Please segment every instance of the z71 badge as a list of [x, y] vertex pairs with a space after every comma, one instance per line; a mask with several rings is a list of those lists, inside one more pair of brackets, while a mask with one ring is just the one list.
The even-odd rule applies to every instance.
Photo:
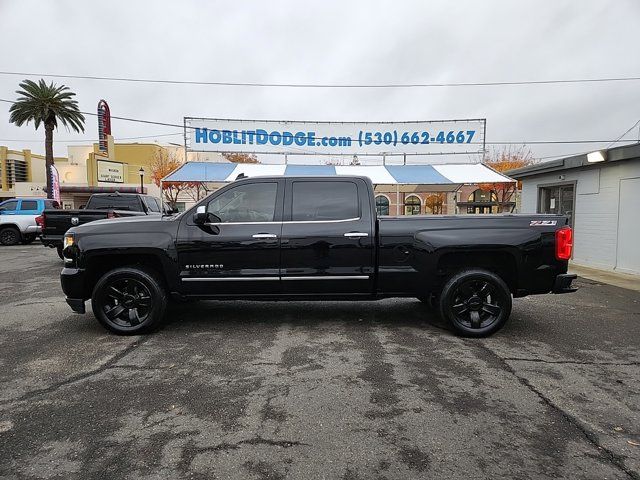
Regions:
[[557, 221], [555, 220], [533, 220], [531, 221], [530, 222], [530, 226], [553, 226], [557, 225]]

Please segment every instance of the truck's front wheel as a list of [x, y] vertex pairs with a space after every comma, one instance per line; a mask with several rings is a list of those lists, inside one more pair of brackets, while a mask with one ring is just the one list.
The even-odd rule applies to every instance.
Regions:
[[167, 299], [165, 291], [161, 283], [153, 273], [136, 267], [122, 267], [110, 271], [100, 278], [93, 291], [92, 298], [92, 309], [96, 318], [104, 327], [113, 332], [122, 335], [131, 335], [145, 333], [157, 328], [163, 317], [166, 309]]
[[442, 317], [449, 321], [458, 334], [469, 337], [482, 337], [490, 335], [502, 328], [508, 319], [512, 308], [512, 302], [510, 290], [503, 280], [493, 272], [481, 269], [472, 269], [456, 273], [447, 281], [440, 295], [439, 309]]

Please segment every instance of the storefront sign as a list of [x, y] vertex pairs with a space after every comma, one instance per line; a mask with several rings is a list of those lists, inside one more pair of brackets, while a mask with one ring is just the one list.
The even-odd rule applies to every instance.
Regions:
[[388, 155], [471, 154], [481, 152], [484, 148], [485, 119], [409, 122], [381, 122], [377, 123], [361, 122], [300, 122], [204, 119], [186, 117], [185, 126], [188, 141], [188, 150], [193, 151], [293, 154], [352, 155]]
[[99, 151], [102, 152], [107, 153], [108, 149], [108, 135], [111, 135], [110, 114], [110, 110], [108, 105], [105, 100], [100, 100], [98, 106], [97, 111], [98, 117]]
[[118, 183], [124, 183], [124, 163], [98, 160], [97, 163], [97, 182]]

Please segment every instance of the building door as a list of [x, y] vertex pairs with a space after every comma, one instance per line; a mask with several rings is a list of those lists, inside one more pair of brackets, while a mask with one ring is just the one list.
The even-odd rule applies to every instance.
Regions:
[[640, 274], [640, 250], [637, 245], [640, 234], [640, 222], [638, 222], [638, 207], [640, 204], [640, 178], [620, 179], [619, 213], [618, 220], [617, 255], [616, 269], [630, 273]]

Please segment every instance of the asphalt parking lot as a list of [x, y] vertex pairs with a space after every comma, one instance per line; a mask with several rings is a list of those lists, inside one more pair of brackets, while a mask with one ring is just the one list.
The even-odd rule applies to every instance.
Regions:
[[455, 337], [420, 302], [408, 299], [363, 303], [287, 303], [209, 302], [172, 308], [168, 323], [155, 335], [122, 338], [106, 333], [89, 314], [76, 315], [66, 306], [57, 281], [61, 263], [55, 252], [36, 245], [0, 248], [0, 478], [254, 479], [495, 478], [640, 478], [640, 293], [581, 279], [577, 294], [517, 299], [510, 324], [491, 339], [469, 340]]

